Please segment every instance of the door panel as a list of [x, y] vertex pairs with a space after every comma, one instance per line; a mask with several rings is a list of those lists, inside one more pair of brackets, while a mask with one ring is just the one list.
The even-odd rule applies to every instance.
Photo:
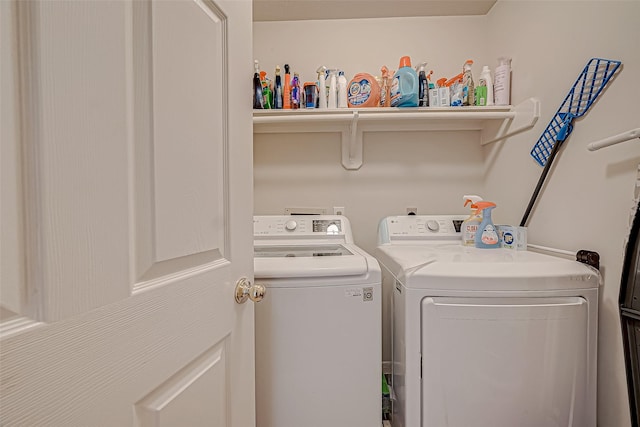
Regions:
[[224, 254], [224, 234], [219, 232], [225, 223], [223, 204], [215, 203], [224, 198], [223, 189], [227, 167], [224, 156], [227, 150], [227, 118], [223, 108], [228, 82], [223, 71], [227, 67], [226, 52], [223, 45], [226, 31], [226, 19], [222, 12], [210, 2], [156, 2], [152, 8], [152, 73], [149, 77], [153, 80], [153, 144], [155, 247], [157, 262], [219, 248]]
[[580, 297], [518, 298], [456, 298], [434, 297], [422, 301], [422, 352], [424, 425], [447, 425], [453, 427], [480, 426], [485, 427], [520, 425], [530, 427], [547, 426], [588, 426], [587, 390], [589, 353], [588, 332], [588, 302]]
[[[0, 425], [145, 425], [207, 425], [241, 427], [254, 425], [253, 303], [238, 305], [233, 298], [236, 279], [252, 276], [252, 139], [250, 102], [227, 98], [227, 87], [240, 87], [251, 73], [251, 1], [178, 0], [169, 2], [130, 1], [112, 2], [2, 2], [2, 12], [15, 9], [13, 43], [2, 44], [2, 70], [17, 57], [20, 82], [12, 108], [20, 113], [21, 132], [12, 132], [11, 150], [3, 148], [3, 172], [6, 152], [24, 146], [20, 156], [13, 156], [11, 175], [25, 177], [12, 183], [13, 193], [2, 193], [3, 207], [10, 197], [19, 197], [24, 210], [24, 227], [15, 213], [10, 219], [19, 232], [2, 234], [3, 266], [20, 259], [20, 244], [24, 244], [26, 303], [16, 328], [0, 321]], [[1, 277], [10, 279], [12, 289], [21, 289], [20, 277], [12, 273]], [[3, 101], [2, 124], [14, 122]], [[17, 300], [14, 294], [3, 306], [15, 313]], [[3, 89], [10, 78], [2, 75]]]

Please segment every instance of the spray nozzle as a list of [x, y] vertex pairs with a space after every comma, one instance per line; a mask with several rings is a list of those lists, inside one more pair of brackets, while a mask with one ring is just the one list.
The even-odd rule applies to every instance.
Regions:
[[281, 69], [279, 65], [276, 65], [275, 69], [275, 73], [278, 77], [280, 74]]
[[284, 64], [285, 72], [285, 74], [290, 74], [290, 68], [288, 64]]
[[486, 201], [480, 201], [476, 203], [478, 213], [486, 209], [492, 209], [496, 207], [497, 206], [495, 203]]
[[327, 67], [322, 65], [316, 71], [318, 75], [318, 79], [319, 78], [326, 73], [327, 69]]
[[389, 76], [389, 70], [386, 66], [382, 66], [381, 70], [381, 74], [382, 78], [388, 78]]
[[424, 72], [427, 64], [427, 62], [423, 62], [416, 66], [416, 71], [419, 72]]
[[465, 200], [464, 206], [466, 207], [470, 202], [471, 204], [470, 208], [475, 209], [477, 208], [477, 203], [483, 200], [480, 196], [474, 195], [464, 195], [462, 200]]
[[259, 75], [260, 73], [259, 62], [258, 60], [254, 60], [254, 69], [255, 73]]
[[446, 81], [445, 86], [450, 86], [454, 84], [455, 83], [462, 81], [463, 77], [463, 73], [461, 73], [457, 75]]

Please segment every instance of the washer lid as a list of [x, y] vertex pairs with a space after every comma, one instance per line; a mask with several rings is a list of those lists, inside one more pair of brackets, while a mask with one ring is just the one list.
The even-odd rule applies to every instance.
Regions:
[[597, 288], [599, 283], [599, 272], [595, 269], [579, 262], [528, 251], [517, 251], [506, 249], [482, 249], [465, 247], [458, 243], [441, 243], [413, 245], [382, 245], [377, 248], [377, 258], [405, 287], [418, 289], [465, 290], [487, 291], [492, 290], [505, 291], [551, 290]]
[[350, 276], [361, 275], [366, 275], [368, 271], [368, 264], [366, 259], [356, 248], [338, 244], [329, 244], [325, 245], [261, 245], [254, 248], [254, 273], [256, 278], [320, 277]]

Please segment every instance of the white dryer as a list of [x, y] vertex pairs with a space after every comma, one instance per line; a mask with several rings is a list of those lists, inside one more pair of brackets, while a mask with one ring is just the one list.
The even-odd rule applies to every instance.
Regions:
[[392, 418], [393, 427], [596, 427], [596, 390], [597, 314], [599, 271], [578, 262], [529, 251], [469, 248], [461, 246], [460, 225], [465, 216], [399, 216], [385, 218], [380, 224], [377, 257], [383, 267], [383, 281], [391, 280], [393, 288], [393, 385], [396, 395]]
[[332, 425], [354, 427], [380, 427], [381, 421], [381, 271], [377, 260], [354, 244], [349, 222], [345, 216], [254, 216], [255, 280], [267, 287], [265, 298], [256, 305], [256, 399], [257, 427], [324, 427]]

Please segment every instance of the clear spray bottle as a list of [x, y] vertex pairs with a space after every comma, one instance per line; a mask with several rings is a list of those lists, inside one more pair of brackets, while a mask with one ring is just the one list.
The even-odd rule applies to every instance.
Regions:
[[462, 238], [462, 246], [475, 247], [475, 234], [482, 220], [481, 214], [479, 213], [477, 203], [483, 200], [480, 196], [474, 195], [464, 195], [463, 198], [464, 202], [464, 206], [470, 205], [470, 216], [464, 220], [461, 226]]

